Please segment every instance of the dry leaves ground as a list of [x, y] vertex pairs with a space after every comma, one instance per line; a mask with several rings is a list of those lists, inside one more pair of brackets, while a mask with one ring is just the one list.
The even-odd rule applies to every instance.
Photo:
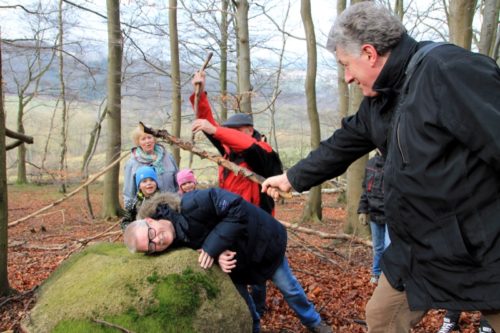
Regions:
[[[112, 234], [108, 233], [98, 240], [121, 242], [117, 221], [91, 220], [82, 192], [54, 207], [43, 214], [9, 228], [8, 267], [9, 282], [13, 292], [10, 296], [0, 298], [0, 332], [8, 331], [19, 332], [19, 321], [34, 304], [33, 292], [67, 256], [81, 248], [85, 241], [111, 228]], [[365, 246], [337, 240], [326, 239], [289, 230], [288, 257], [292, 269], [307, 293], [328, 323], [332, 325], [334, 332], [366, 332], [366, 327], [361, 323], [364, 319], [364, 307], [374, 289], [369, 283], [371, 256], [371, 250]], [[59, 199], [62, 194], [53, 186], [9, 186], [9, 222], [15, 221]], [[269, 283], [267, 302], [268, 310], [262, 320], [262, 333], [288, 333], [305, 332], [299, 321], [285, 303], [277, 290]], [[343, 205], [337, 203], [336, 194], [323, 194], [323, 223], [302, 226], [333, 234], [341, 232], [346, 215]], [[277, 219], [293, 223], [297, 222], [302, 212], [305, 197], [295, 197], [276, 207]], [[431, 311], [415, 329], [413, 333], [436, 332], [442, 320], [443, 311]], [[479, 318], [477, 313], [463, 313], [460, 324], [463, 333], [476, 333]], [[100, 185], [91, 186], [91, 199], [95, 213], [99, 215], [102, 198]]]

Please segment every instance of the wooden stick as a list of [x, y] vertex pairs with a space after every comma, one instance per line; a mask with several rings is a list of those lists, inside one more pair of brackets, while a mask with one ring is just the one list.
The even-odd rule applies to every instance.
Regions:
[[[195, 85], [194, 98], [194, 104], [193, 108], [195, 115], [195, 119], [198, 119], [199, 115], [198, 111], [199, 107], [200, 91], [201, 83], [196, 83]], [[209, 52], [205, 61], [199, 70], [200, 72], [205, 70], [207, 66], [213, 55], [213, 53]], [[191, 152], [189, 160], [189, 168], [193, 167], [192, 166], [193, 160], [193, 155]], [[195, 137], [195, 133], [192, 133], [191, 141], [194, 142]]]
[[92, 183], [126, 157], [131, 153], [129, 152], [118, 158], [113, 162], [94, 176], [90, 178], [83, 184], [71, 192], [58, 200], [49, 205], [42, 208], [35, 212], [15, 221], [7, 224], [9, 228], [29, 219], [30, 218], [36, 216], [45, 211], [57, 205], [71, 197], [77, 193], [84, 188]]
[[[183, 140], [172, 135], [166, 130], [159, 130], [146, 127], [141, 121], [139, 126], [142, 126], [145, 133], [151, 134], [151, 135], [165, 139], [168, 143], [176, 146], [184, 150], [189, 151], [198, 156], [208, 159], [229, 170], [245, 177], [256, 183], [261, 184], [264, 182], [265, 178], [246, 168], [240, 166], [226, 159], [219, 155], [205, 151], [193, 145], [194, 143]], [[279, 191], [280, 197], [287, 199], [291, 198], [291, 193]]]
[[[198, 107], [199, 103], [200, 91], [201, 83], [197, 83], [195, 84], [194, 101], [194, 110], [196, 117], [197, 119], [198, 117]], [[200, 72], [205, 70], [208, 64], [212, 57], [213, 53], [211, 52], [209, 52], [205, 61], [199, 70]]]
[[324, 239], [338, 239], [350, 241], [350, 242], [360, 244], [365, 246], [372, 247], [372, 242], [352, 235], [341, 233], [343, 234], [331, 234], [316, 230], [299, 226], [298, 224], [293, 224], [288, 222], [282, 221], [278, 222], [282, 223], [286, 228], [308, 234], [316, 235]]

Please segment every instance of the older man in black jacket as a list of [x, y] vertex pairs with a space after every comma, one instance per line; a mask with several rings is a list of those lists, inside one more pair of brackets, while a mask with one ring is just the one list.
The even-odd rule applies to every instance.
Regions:
[[386, 157], [384, 176], [385, 186], [385, 210], [391, 241], [382, 258], [382, 276], [366, 309], [368, 332], [407, 332], [429, 308], [441, 308], [464, 310], [481, 310], [496, 331], [500, 330], [500, 69], [492, 58], [449, 44], [436, 46], [425, 42], [417, 42], [407, 34], [400, 20], [386, 9], [369, 0], [351, 6], [338, 17], [330, 33], [327, 48], [336, 54], [339, 64], [345, 68], [345, 82], [357, 84], [365, 96], [357, 113], [344, 119], [340, 129], [285, 174], [266, 179], [262, 190], [276, 197], [276, 189], [304, 191], [344, 172], [352, 162], [378, 147]]

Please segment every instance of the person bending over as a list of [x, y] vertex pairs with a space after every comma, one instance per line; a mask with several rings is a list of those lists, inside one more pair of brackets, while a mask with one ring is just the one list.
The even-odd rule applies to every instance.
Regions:
[[244, 200], [239, 196], [222, 189], [212, 188], [204, 190], [196, 190], [184, 194], [181, 199], [177, 194], [162, 193], [142, 206], [138, 214], [139, 219], [128, 226], [124, 234], [124, 241], [131, 252], [144, 252], [149, 253], [162, 252], [169, 248], [184, 247], [200, 250], [199, 262], [202, 268], [210, 268], [217, 257], [224, 271], [228, 272], [238, 291], [247, 303], [253, 319], [253, 332], [260, 332], [260, 317], [246, 286], [258, 283], [265, 283], [269, 278], [283, 294], [285, 300], [301, 321], [311, 332], [332, 333], [331, 328], [323, 321], [311, 302], [307, 298], [303, 289], [289, 267], [285, 254], [287, 241], [287, 232], [283, 225], [266, 212]]

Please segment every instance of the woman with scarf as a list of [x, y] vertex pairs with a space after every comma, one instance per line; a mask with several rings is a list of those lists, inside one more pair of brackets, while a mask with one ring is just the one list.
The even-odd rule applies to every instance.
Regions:
[[137, 127], [132, 134], [132, 139], [135, 145], [132, 149], [130, 158], [125, 165], [124, 174], [124, 183], [123, 196], [125, 208], [133, 207], [137, 199], [137, 188], [135, 180], [135, 173], [138, 168], [144, 166], [151, 166], [154, 168], [158, 178], [158, 187], [161, 192], [178, 192], [178, 187], [176, 177], [178, 167], [173, 157], [163, 146], [156, 143], [156, 138], [149, 134], [145, 133], [141, 127]]

